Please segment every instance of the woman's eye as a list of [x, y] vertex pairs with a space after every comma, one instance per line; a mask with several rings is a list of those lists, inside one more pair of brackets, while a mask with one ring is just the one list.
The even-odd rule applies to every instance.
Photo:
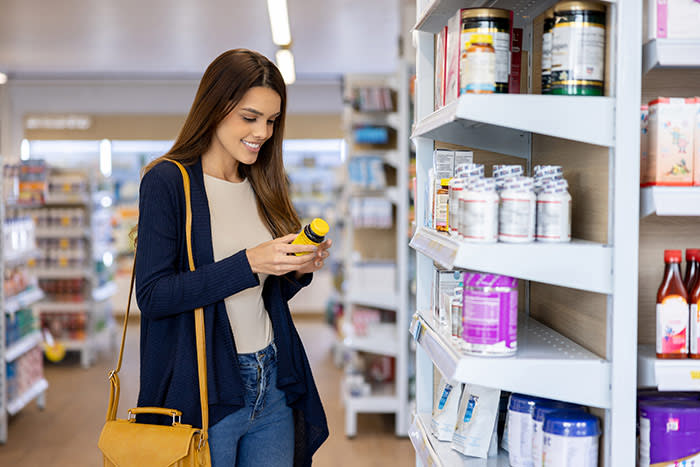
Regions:
[[243, 119], [248, 122], [253, 122], [257, 119], [255, 118], [254, 118], [243, 116]]

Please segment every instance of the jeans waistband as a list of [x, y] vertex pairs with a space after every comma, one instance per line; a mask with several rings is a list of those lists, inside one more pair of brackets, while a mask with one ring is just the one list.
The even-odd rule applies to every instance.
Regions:
[[252, 353], [238, 353], [238, 359], [240, 366], [254, 366], [268, 364], [276, 361], [276, 357], [277, 349], [274, 341], [263, 349]]

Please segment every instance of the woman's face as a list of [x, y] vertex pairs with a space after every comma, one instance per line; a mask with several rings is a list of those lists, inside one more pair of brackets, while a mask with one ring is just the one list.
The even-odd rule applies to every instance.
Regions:
[[226, 152], [234, 159], [240, 163], [248, 165], [254, 164], [262, 145], [272, 136], [274, 122], [280, 116], [281, 99], [278, 93], [270, 88], [257, 86], [249, 89], [244, 95], [241, 100], [225, 118], [218, 125], [215, 134], [216, 138]]

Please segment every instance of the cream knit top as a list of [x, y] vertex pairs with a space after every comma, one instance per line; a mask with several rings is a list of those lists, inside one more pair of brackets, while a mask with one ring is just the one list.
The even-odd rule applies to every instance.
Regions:
[[[251, 248], [273, 239], [257, 212], [257, 202], [248, 179], [238, 183], [231, 182], [204, 174], [204, 183], [210, 211], [214, 260], [219, 261], [228, 257], [243, 249]], [[272, 325], [262, 299], [262, 289], [267, 275], [259, 273], [260, 285], [246, 289], [225, 299], [225, 305], [233, 333], [238, 353], [252, 353], [262, 349], [269, 345], [273, 339]]]

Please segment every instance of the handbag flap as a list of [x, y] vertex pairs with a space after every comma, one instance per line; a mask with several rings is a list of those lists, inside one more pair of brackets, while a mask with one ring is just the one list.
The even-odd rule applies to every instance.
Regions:
[[114, 420], [106, 423], [103, 428], [98, 444], [100, 451], [115, 465], [121, 467], [141, 467], [146, 465], [155, 467], [170, 466], [187, 455], [192, 445], [192, 438], [200, 431], [190, 425], [180, 425], [170, 426], [136, 423], [125, 420]]

